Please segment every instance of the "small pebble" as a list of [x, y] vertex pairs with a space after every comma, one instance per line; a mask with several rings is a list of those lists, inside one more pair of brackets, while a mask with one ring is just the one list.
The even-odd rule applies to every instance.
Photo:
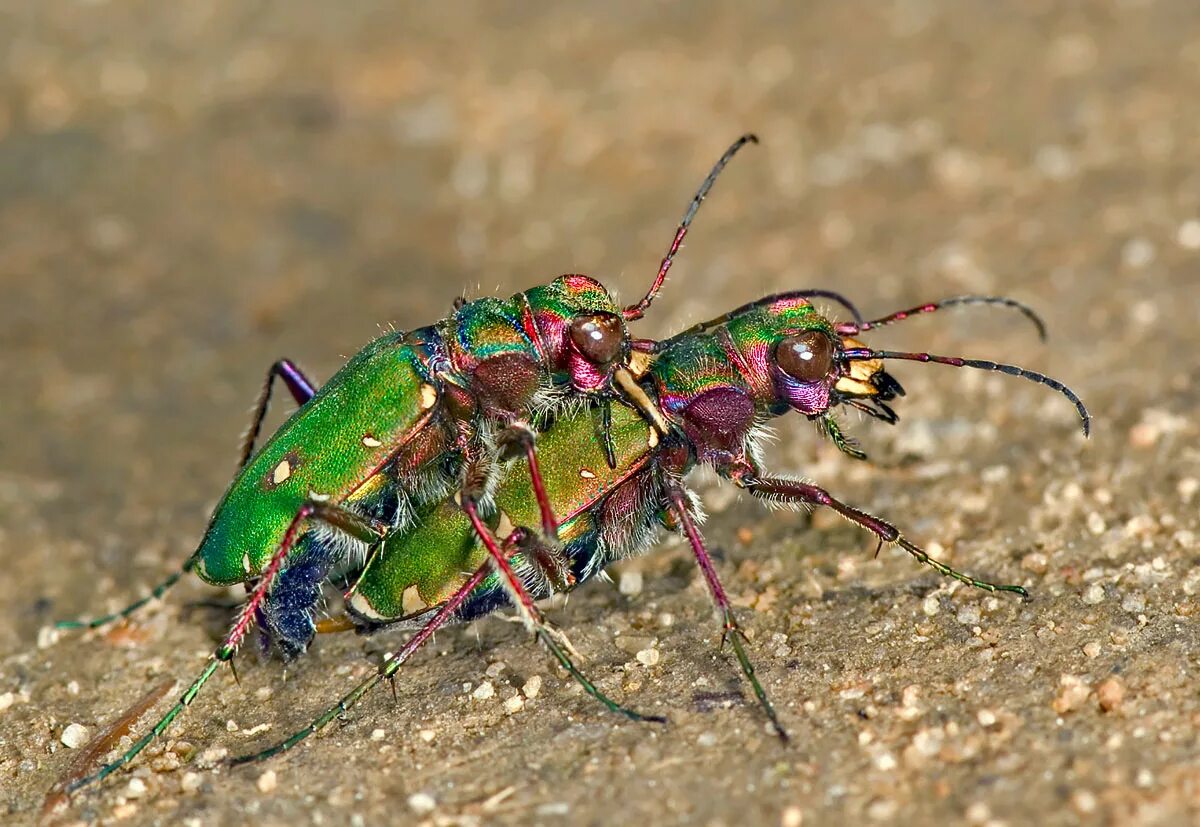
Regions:
[[1071, 797], [1071, 803], [1072, 807], [1078, 815], [1085, 816], [1094, 813], [1097, 807], [1097, 800], [1094, 794], [1085, 790], [1081, 790], [1075, 792]]
[[490, 681], [485, 681], [472, 691], [472, 697], [476, 700], [482, 701], [493, 698], [496, 694], [494, 686]]
[[630, 570], [621, 572], [618, 589], [621, 594], [632, 597], [641, 593], [644, 582], [642, 572]]
[[1102, 648], [1101, 644], [1096, 641], [1090, 641], [1081, 648], [1086, 657], [1090, 659], [1097, 657], [1101, 654]]
[[430, 743], [435, 739], [436, 735], [435, 731], [431, 729], [423, 729], [418, 732], [418, 737], [426, 743]]
[[408, 806], [416, 815], [426, 815], [432, 812], [436, 807], [436, 801], [430, 794], [423, 792], [412, 794], [408, 799]]
[[782, 811], [780, 822], [780, 827], [802, 827], [803, 823], [803, 811], [798, 806], [789, 806]]
[[927, 617], [932, 617], [938, 614], [940, 610], [940, 604], [938, 599], [935, 595], [931, 594], [924, 598], [922, 602], [922, 611]]
[[181, 777], [180, 786], [183, 793], [191, 793], [200, 789], [202, 782], [202, 777], [199, 773], [191, 772], [187, 772]]
[[697, 744], [702, 747], [713, 747], [717, 742], [717, 738], [715, 734], [710, 731], [706, 731], [697, 737]]
[[126, 802], [115, 807], [112, 812], [113, 816], [118, 820], [122, 820], [130, 818], [137, 813], [137, 805], [130, 802]]
[[210, 768], [216, 765], [224, 759], [228, 754], [228, 750], [223, 747], [210, 747], [202, 752], [196, 760], [196, 766], [203, 768]]
[[997, 716], [992, 710], [986, 709], [981, 709], [977, 714], [977, 719], [980, 725], [984, 727], [989, 727], [994, 726], [997, 722]]
[[1057, 714], [1064, 714], [1080, 707], [1086, 700], [1091, 693], [1091, 689], [1078, 675], [1064, 674], [1060, 676], [1058, 693], [1052, 702], [1052, 707]]
[[542, 684], [542, 678], [538, 675], [533, 675], [527, 679], [522, 688], [522, 692], [527, 699], [533, 699], [539, 694]]
[[1102, 681], [1096, 688], [1097, 699], [1101, 708], [1105, 712], [1113, 712], [1118, 711], [1123, 701], [1125, 692], [1123, 683], [1117, 677], [1109, 677]]
[[89, 730], [81, 724], [76, 723], [72, 723], [65, 727], [60, 737], [61, 743], [71, 749], [78, 749], [87, 743], [89, 736]]
[[131, 798], [139, 798], [145, 795], [147, 791], [147, 786], [144, 780], [138, 777], [134, 777], [129, 782], [126, 788], [125, 793], [126, 797]]
[[1098, 583], [1094, 583], [1085, 590], [1082, 596], [1082, 602], [1088, 605], [1096, 605], [1104, 601], [1105, 597], [1105, 592], [1103, 586]]
[[522, 710], [524, 706], [524, 698], [519, 694], [515, 694], [505, 700], [503, 706], [506, 713], [512, 715]]
[[380, 728], [377, 728], [372, 731], [370, 738], [371, 740], [376, 742], [381, 741], [386, 737], [386, 733], [384, 729]]
[[0, 712], [5, 711], [15, 703], [16, 697], [13, 692], [0, 693]]
[[267, 770], [260, 775], [255, 783], [260, 792], [266, 794], [274, 791], [277, 786], [277, 773], [273, 770]]
[[640, 650], [636, 654], [636, 659], [645, 666], [651, 667], [657, 665], [660, 661], [661, 655], [658, 649], [654, 648], [648, 648]]
[[1180, 225], [1177, 232], [1177, 243], [1185, 249], [1194, 250], [1200, 249], [1200, 221], [1193, 219], [1189, 219]]

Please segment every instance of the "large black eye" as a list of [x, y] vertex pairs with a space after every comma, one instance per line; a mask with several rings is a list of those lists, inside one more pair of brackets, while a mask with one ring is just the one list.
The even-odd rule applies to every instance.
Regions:
[[621, 356], [624, 343], [625, 334], [621, 321], [615, 314], [605, 313], [589, 313], [576, 315], [570, 323], [570, 335], [575, 348], [591, 362], [606, 365]]
[[833, 344], [828, 336], [818, 331], [809, 331], [784, 338], [777, 346], [775, 355], [777, 364], [782, 371], [799, 382], [812, 383], [825, 379], [830, 371], [833, 359]]

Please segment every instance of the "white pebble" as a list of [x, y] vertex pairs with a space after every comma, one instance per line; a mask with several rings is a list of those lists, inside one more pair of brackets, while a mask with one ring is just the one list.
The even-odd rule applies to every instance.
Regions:
[[1104, 601], [1105, 597], [1105, 592], [1103, 586], [1095, 582], [1086, 589], [1082, 597], [1082, 601], [1088, 605], [1096, 605]]
[[660, 651], [652, 647], [638, 651], [635, 656], [638, 661], [644, 665], [650, 667], [657, 665], [660, 661], [661, 657]]
[[129, 798], [141, 798], [147, 791], [147, 786], [144, 780], [135, 776], [129, 781], [124, 794]]
[[81, 747], [88, 742], [89, 734], [89, 730], [81, 724], [76, 723], [72, 723], [65, 727], [60, 737], [61, 743], [71, 749], [76, 749]]
[[191, 772], [186, 772], [181, 779], [180, 784], [181, 790], [185, 793], [189, 793], [197, 791], [201, 787], [202, 781], [202, 777], [199, 773]]
[[419, 815], [426, 815], [432, 812], [437, 806], [436, 800], [427, 793], [422, 792], [411, 795], [408, 799], [408, 807], [415, 813]]
[[373, 741], [382, 741], [386, 737], [386, 733], [384, 729], [380, 728], [376, 728], [371, 732], [370, 739]]
[[522, 710], [524, 706], [524, 698], [519, 694], [515, 694], [505, 700], [503, 706], [506, 713], [512, 715]]
[[531, 699], [535, 698], [539, 694], [542, 684], [542, 678], [538, 675], [533, 675], [527, 679], [522, 688], [522, 692], [526, 698]]
[[4, 693], [0, 693], [0, 712], [5, 711], [15, 703], [16, 697], [13, 692], [6, 692]]
[[635, 596], [642, 592], [644, 582], [642, 572], [630, 570], [621, 572], [618, 588], [620, 593], [627, 596]]
[[277, 786], [277, 773], [273, 770], [267, 770], [258, 777], [256, 784], [259, 791], [265, 794], [273, 791]]
[[1183, 222], [1178, 229], [1177, 236], [1177, 241], [1180, 246], [1186, 249], [1193, 250], [1200, 249], [1200, 221], [1192, 219]]
[[482, 701], [493, 698], [496, 694], [494, 686], [490, 681], [483, 681], [472, 693], [472, 697], [476, 700]]
[[418, 737], [425, 742], [428, 743], [432, 742], [436, 736], [436, 732], [431, 729], [423, 729], [418, 732]]

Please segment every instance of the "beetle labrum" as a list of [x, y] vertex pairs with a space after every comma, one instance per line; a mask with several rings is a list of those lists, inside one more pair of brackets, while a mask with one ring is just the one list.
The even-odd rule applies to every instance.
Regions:
[[[653, 420], [623, 405], [615, 406], [609, 431], [614, 449], [611, 455], [595, 432], [596, 409], [582, 404], [560, 408], [540, 421], [543, 473], [535, 476], [527, 463], [517, 462], [477, 515], [490, 529], [481, 532], [453, 496], [428, 505], [405, 530], [391, 533], [354, 579], [347, 605], [356, 623], [367, 630], [400, 623], [418, 631], [372, 675], [306, 728], [274, 746], [237, 762], [256, 761], [289, 749], [349, 708], [378, 683], [391, 678], [436, 629], [450, 621], [472, 618], [511, 601], [569, 671], [611, 709], [634, 718], [645, 718], [611, 701], [575, 672], [533, 602], [554, 590], [579, 585], [614, 560], [645, 550], [661, 525], [677, 528], [686, 536], [721, 615], [725, 634], [762, 708], [782, 736], [785, 732], [750, 662], [736, 619], [698, 529], [699, 504], [683, 482], [687, 471], [702, 463], [751, 495], [781, 506], [825, 506], [948, 576], [980, 588], [1026, 594], [1022, 586], [997, 585], [965, 575], [933, 559], [889, 523], [841, 502], [818, 485], [765, 473], [758, 436], [765, 420], [793, 410], [817, 421], [840, 449], [857, 458], [864, 456], [833, 421], [833, 410], [845, 404], [892, 423], [897, 419], [889, 405], [904, 389], [882, 366], [885, 360], [913, 360], [1004, 372], [1050, 386], [1073, 402], [1088, 433], [1090, 418], [1080, 399], [1062, 383], [1016, 366], [991, 361], [869, 349], [854, 337], [875, 327], [956, 304], [981, 303], [1014, 306], [1032, 316], [1021, 304], [996, 297], [961, 297], [872, 320], [835, 324], [811, 306], [809, 290], [767, 297], [661, 342], [638, 342], [649, 363], [635, 387], [667, 422], [664, 433]], [[98, 780], [133, 758], [184, 710], [220, 662], [215, 658], [162, 720], [117, 760], [74, 786]], [[544, 564], [540, 540], [521, 527], [539, 516], [543, 498], [560, 518], [562, 573]]]

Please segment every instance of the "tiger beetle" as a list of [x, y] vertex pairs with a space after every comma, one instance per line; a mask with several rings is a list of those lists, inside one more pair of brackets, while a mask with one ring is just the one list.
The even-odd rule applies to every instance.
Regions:
[[[756, 302], [663, 341], [621, 339], [625, 351], [603, 362], [616, 363], [620, 394], [584, 393], [528, 411], [539, 451], [526, 450], [533, 438], [484, 440], [488, 472], [470, 485], [448, 485], [445, 463], [471, 470], [465, 449], [422, 452], [414, 465], [408, 443], [421, 444], [430, 430], [470, 421], [441, 388], [427, 405], [422, 382], [415, 401], [428, 412], [385, 461], [371, 467], [340, 497], [311, 497], [285, 522], [261, 504], [303, 470], [321, 462], [311, 443], [275, 438], [242, 470], [216, 514], [201, 549], [189, 562], [206, 581], [247, 583], [251, 592], [228, 637], [166, 715], [117, 760], [71, 785], [72, 791], [102, 779], [133, 759], [182, 713], [255, 624], [288, 655], [283, 634], [295, 630], [279, 620], [304, 620], [303, 652], [314, 631], [313, 615], [326, 579], [345, 584], [349, 623], [363, 632], [387, 626], [416, 629], [414, 636], [373, 675], [307, 727], [279, 744], [235, 763], [259, 760], [289, 749], [348, 709], [373, 687], [388, 678], [439, 628], [451, 620], [469, 620], [511, 603], [569, 674], [610, 709], [635, 720], [652, 720], [609, 699], [573, 665], [566, 642], [542, 617], [535, 600], [577, 586], [612, 562], [646, 549], [661, 525], [685, 534], [721, 614], [725, 634], [759, 703], [781, 737], [785, 732], [748, 658], [739, 627], [699, 532], [700, 502], [683, 484], [686, 473], [699, 463], [767, 502], [795, 506], [826, 506], [944, 574], [980, 588], [1025, 594], [1025, 589], [973, 579], [929, 557], [890, 524], [843, 503], [813, 484], [764, 474], [759, 444], [764, 420], [794, 410], [820, 423], [837, 447], [857, 459], [865, 456], [838, 426], [832, 410], [845, 404], [892, 423], [897, 417], [888, 404], [904, 390], [882, 367], [886, 359], [919, 360], [1008, 373], [1051, 386], [1073, 401], [1088, 431], [1089, 415], [1076, 395], [1059, 382], [1015, 366], [988, 361], [869, 349], [853, 337], [867, 330], [956, 304], [1012, 305], [1041, 324], [1027, 307], [998, 297], [961, 297], [868, 321], [835, 292], [798, 290]], [[356, 362], [372, 368], [377, 343], [359, 355], [281, 429], [284, 434], [311, 415], [310, 429], [324, 428], [321, 452], [335, 453], [360, 435], [330, 422], [358, 422], [376, 406], [396, 405], [396, 393], [355, 377]], [[693, 202], [647, 298], [621, 312], [636, 317], [649, 304], [707, 187], [742, 140], [723, 157]], [[813, 297], [834, 298], [852, 311], [854, 322], [834, 323], [813, 308]], [[233, 534], [253, 538], [258, 557], [234, 561]], [[247, 458], [269, 394], [270, 378], [245, 450]], [[277, 370], [289, 388], [303, 380], [285, 368]], [[499, 457], [523, 456], [504, 473]], [[213, 576], [218, 565], [230, 570], [223, 581]], [[415, 481], [427, 487], [415, 495], [408, 487]], [[363, 547], [357, 554], [344, 549], [356, 542]], [[384, 524], [374, 535], [360, 529]]]

